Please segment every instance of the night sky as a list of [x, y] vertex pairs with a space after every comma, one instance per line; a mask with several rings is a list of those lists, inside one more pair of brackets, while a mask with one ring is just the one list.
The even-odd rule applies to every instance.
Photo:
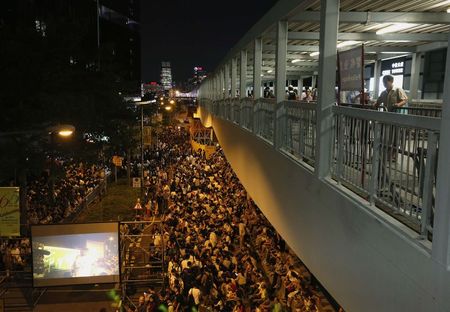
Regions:
[[182, 0], [165, 0], [161, 1], [149, 0], [141, 0], [141, 34], [142, 56], [142, 78], [143, 82], [154, 81], [159, 81], [161, 61], [166, 60], [171, 62], [173, 79], [176, 82], [182, 82], [193, 75], [193, 67], [202, 66], [208, 71], [212, 71], [215, 67], [227, 53], [238, 41], [278, 0], [230, 0], [226, 1]]

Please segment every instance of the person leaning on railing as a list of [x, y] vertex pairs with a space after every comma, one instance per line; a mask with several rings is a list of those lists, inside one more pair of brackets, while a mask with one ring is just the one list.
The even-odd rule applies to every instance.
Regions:
[[381, 105], [386, 108], [388, 112], [395, 112], [399, 110], [397, 109], [403, 107], [408, 103], [408, 98], [404, 90], [398, 87], [394, 87], [394, 79], [392, 75], [387, 75], [383, 77], [383, 84], [386, 89], [382, 92], [375, 103], [375, 105], [378, 109]]
[[[394, 79], [392, 75], [387, 75], [383, 77], [383, 84], [386, 89], [380, 95], [375, 103], [375, 107], [380, 107], [381, 103], [386, 108], [388, 112], [402, 112], [398, 109], [403, 107], [407, 104], [408, 98], [404, 90], [398, 87], [395, 88], [393, 83]], [[386, 148], [390, 149], [390, 160], [395, 162], [397, 158], [399, 144], [398, 139], [397, 131], [396, 127], [392, 125], [387, 129], [389, 137], [389, 142]]]

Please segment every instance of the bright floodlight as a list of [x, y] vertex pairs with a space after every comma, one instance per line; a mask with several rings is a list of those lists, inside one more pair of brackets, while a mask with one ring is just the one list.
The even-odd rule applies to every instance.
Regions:
[[360, 43], [357, 41], [344, 41], [340, 42], [338, 45], [337, 43], [337, 48], [340, 48], [349, 46], [354, 45]]
[[75, 127], [72, 125], [66, 124], [62, 124], [64, 125], [58, 125], [47, 128], [48, 132], [51, 134], [56, 134], [62, 137], [68, 137], [72, 135], [75, 131]]
[[57, 133], [61, 136], [64, 137], [68, 137], [72, 135], [73, 133], [73, 131], [71, 130], [61, 130]]
[[391, 24], [391, 25], [378, 30], [376, 33], [378, 35], [382, 34], [391, 33], [398, 31], [404, 30], [410, 28], [414, 27], [418, 24], [408, 23], [394, 23], [396, 24]]

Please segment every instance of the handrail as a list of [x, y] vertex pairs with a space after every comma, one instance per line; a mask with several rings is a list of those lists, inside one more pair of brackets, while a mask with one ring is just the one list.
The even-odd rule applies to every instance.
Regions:
[[341, 114], [346, 115], [352, 117], [359, 118], [367, 120], [373, 120], [395, 125], [403, 126], [413, 128], [427, 129], [436, 131], [440, 131], [440, 119], [438, 118], [421, 116], [411, 115], [405, 115], [396, 113], [386, 112], [382, 112], [357, 108], [349, 107], [337, 106], [333, 106], [332, 109], [334, 114]]

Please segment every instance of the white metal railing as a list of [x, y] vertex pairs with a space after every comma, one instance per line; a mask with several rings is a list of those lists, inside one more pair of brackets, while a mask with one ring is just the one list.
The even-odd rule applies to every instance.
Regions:
[[274, 143], [274, 131], [275, 109], [276, 105], [275, 99], [268, 99], [262, 98], [257, 100], [254, 106], [253, 117], [253, 126], [254, 124], [253, 132], [257, 135], [267, 140], [272, 143]]
[[240, 113], [240, 124], [242, 127], [247, 129], [253, 131], [253, 114], [255, 102], [252, 98], [243, 98], [245, 99], [241, 99], [240, 104], [241, 102]]
[[439, 121], [435, 118], [388, 113], [361, 109], [335, 106], [333, 110], [335, 117], [335, 128], [333, 176], [340, 183], [366, 199], [372, 204], [389, 213], [424, 236], [424, 238], [432, 234], [435, 185], [435, 177], [439, 131]]
[[288, 153], [300, 160], [314, 167], [315, 158], [316, 136], [316, 103], [312, 103], [295, 101], [283, 101], [277, 112], [277, 131], [280, 142], [280, 147], [283, 151]]
[[[434, 212], [435, 182], [439, 135], [440, 119], [409, 114], [389, 113], [351, 107], [334, 106], [334, 136], [333, 159], [331, 175], [338, 183], [367, 200], [368, 204], [376, 206], [416, 231], [423, 237], [432, 238]], [[317, 142], [316, 127], [317, 107], [315, 102], [286, 101], [276, 104], [274, 99], [246, 99], [219, 100], [209, 105], [217, 116], [237, 123], [244, 128], [272, 143], [274, 147], [300, 161], [314, 167], [316, 159], [315, 153]]]

